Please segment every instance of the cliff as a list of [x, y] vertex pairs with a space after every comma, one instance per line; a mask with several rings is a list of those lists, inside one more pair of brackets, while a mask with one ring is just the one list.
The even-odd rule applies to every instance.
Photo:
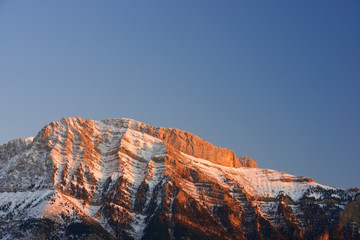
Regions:
[[71, 118], [53, 122], [42, 129], [35, 138], [14, 140], [0, 147], [0, 239], [273, 239], [360, 239], [359, 204], [360, 191], [356, 189], [347, 190], [325, 186], [317, 183], [311, 178], [296, 176], [274, 170], [256, 168], [256, 163], [249, 157], [236, 157], [233, 151], [217, 147], [188, 132], [151, 126], [129, 119], [113, 119], [100, 121], [84, 120], [80, 118]]

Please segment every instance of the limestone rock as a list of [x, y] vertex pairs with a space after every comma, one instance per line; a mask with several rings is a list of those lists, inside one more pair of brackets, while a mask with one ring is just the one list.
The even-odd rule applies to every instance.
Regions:
[[257, 163], [251, 158], [246, 156], [241, 156], [243, 157], [239, 157], [239, 160], [242, 166], [246, 167], [255, 168], [257, 167]]
[[53, 122], [41, 129], [34, 139], [14, 140], [0, 147], [0, 239], [273, 239], [359, 239], [360, 225], [359, 203], [360, 189], [345, 190], [321, 185], [310, 178], [296, 176], [274, 170], [257, 168], [255, 161], [245, 156], [237, 158], [232, 151], [215, 146], [188, 132], [151, 126], [129, 119], [112, 119], [100, 121], [84, 120], [78, 117]]

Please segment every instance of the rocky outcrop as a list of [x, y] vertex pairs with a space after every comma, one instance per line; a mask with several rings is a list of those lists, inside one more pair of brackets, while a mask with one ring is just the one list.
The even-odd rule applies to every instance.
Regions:
[[161, 140], [165, 143], [167, 148], [171, 148], [176, 149], [182, 152], [195, 157], [205, 159], [217, 164], [230, 167], [256, 167], [256, 162], [250, 158], [244, 160], [245, 156], [241, 159], [237, 158], [234, 152], [230, 150], [219, 147], [216, 147], [212, 144], [206, 141], [191, 133], [183, 131], [178, 129], [158, 127], [148, 125], [134, 120], [128, 119], [110, 119], [103, 122], [114, 125], [118, 127], [122, 126], [128, 128], [141, 132], [145, 133], [149, 135], [157, 138]]
[[84, 120], [80, 118], [68, 118], [46, 125], [34, 139], [12, 141], [0, 148], [0, 239], [128, 239], [358, 239], [360, 230], [359, 215], [359, 189], [344, 190], [320, 185], [310, 178], [296, 176], [273, 170], [257, 168], [255, 161], [245, 156], [237, 158], [232, 151], [216, 147], [194, 135], [180, 130], [155, 127], [127, 119], [113, 119], [101, 121]]
[[348, 204], [345, 208], [340, 214], [340, 220], [341, 226], [345, 226], [346, 230], [346, 231], [345, 235], [347, 239], [360, 239], [359, 222], [360, 224], [360, 194], [354, 199], [356, 200]]
[[257, 167], [257, 163], [251, 158], [246, 156], [241, 156], [243, 157], [239, 157], [239, 160], [242, 166], [253, 168], [256, 168]]

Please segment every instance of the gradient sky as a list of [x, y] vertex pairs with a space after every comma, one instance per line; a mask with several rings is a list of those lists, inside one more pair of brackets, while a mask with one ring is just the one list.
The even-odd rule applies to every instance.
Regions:
[[355, 0], [343, 1], [320, 0], [316, 1], [213, 1], [207, 0], [155, 1], [37, 1], [0, 1], [0, 145], [14, 138], [34, 136], [46, 124], [64, 117], [79, 116], [96, 120], [127, 117], [152, 125], [177, 128], [191, 132], [216, 145], [234, 150], [237, 155], [247, 155], [257, 161], [259, 167], [280, 170], [296, 175], [311, 177], [321, 184], [339, 187], [360, 187], [360, 2]]

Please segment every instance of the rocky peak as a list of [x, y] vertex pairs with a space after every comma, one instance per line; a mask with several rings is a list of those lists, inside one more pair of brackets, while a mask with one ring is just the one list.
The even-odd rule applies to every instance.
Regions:
[[167, 148], [175, 149], [191, 156], [208, 160], [211, 162], [224, 166], [233, 167], [256, 167], [256, 162], [249, 157], [245, 160], [237, 158], [234, 152], [225, 148], [217, 147], [210, 143], [191, 133], [174, 128], [167, 128], [152, 126], [127, 118], [123, 118], [121, 119], [111, 119], [100, 121], [106, 124], [112, 125], [119, 127], [129, 128], [149, 135], [157, 138], [163, 141]]
[[100, 121], [88, 120], [84, 121], [81, 117], [71, 117], [67, 119], [65, 117], [58, 122], [54, 122], [44, 127], [40, 133], [43, 139], [49, 136], [50, 132], [56, 132], [60, 123], [71, 132], [82, 132], [83, 137], [93, 135], [96, 130], [100, 128], [129, 129], [152, 136], [164, 142], [166, 148], [182, 152], [191, 156], [207, 160], [220, 165], [230, 167], [257, 167], [256, 162], [252, 159], [245, 156], [238, 158], [233, 151], [221, 147], [217, 147], [212, 144], [189, 132], [188, 132], [174, 128], [167, 128], [152, 126], [129, 118], [113, 119], [109, 119]]
[[359, 189], [345, 190], [321, 185], [306, 177], [299, 177], [275, 170], [256, 168], [256, 162], [247, 156], [236, 157], [233, 151], [217, 147], [193, 134], [178, 129], [155, 127], [127, 118], [96, 121], [72, 117], [53, 122], [43, 128], [34, 139], [14, 140], [0, 147], [0, 239], [224, 239], [360, 239], [359, 210]]

